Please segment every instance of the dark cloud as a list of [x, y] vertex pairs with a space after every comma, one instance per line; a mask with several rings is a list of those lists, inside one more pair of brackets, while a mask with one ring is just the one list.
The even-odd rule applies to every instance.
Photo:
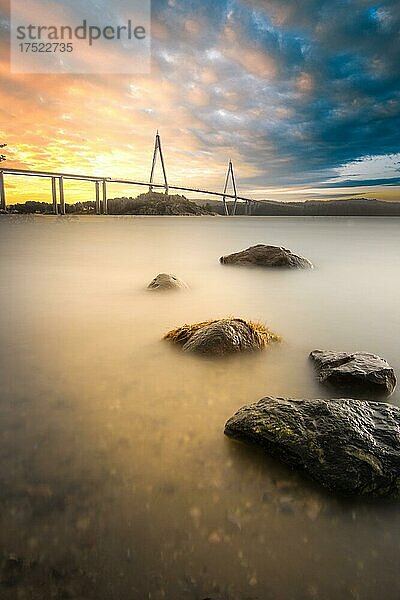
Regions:
[[318, 187], [323, 188], [341, 188], [367, 186], [396, 186], [400, 185], [400, 177], [392, 177], [390, 178], [369, 179], [357, 180], [348, 180], [338, 181], [330, 183], [329, 182], [320, 184]]
[[[396, 1], [371, 2], [364, 0], [293, 0], [279, 1], [235, 0], [220, 2], [169, 2], [156, 2], [156, 15], [171, 29], [168, 41], [157, 44], [155, 50], [166, 77], [182, 87], [182, 100], [202, 125], [193, 131], [204, 146], [214, 145], [222, 149], [235, 145], [246, 162], [253, 165], [272, 182], [281, 183], [289, 178], [294, 182], [314, 181], [332, 176], [340, 165], [365, 157], [399, 152], [400, 108], [400, 4]], [[208, 66], [216, 72], [217, 82], [207, 88], [210, 98], [209, 106], [193, 107], [185, 99], [185, 85], [201, 86], [198, 70]], [[262, 60], [259, 74], [246, 63], [246, 51], [269, 58], [276, 68], [269, 78], [262, 74]], [[201, 34], [189, 35], [185, 31], [185, 22], [189, 19], [200, 21]], [[177, 58], [178, 62], [163, 63], [162, 50]], [[236, 94], [236, 104], [226, 102], [230, 93]], [[227, 29], [236, 37], [229, 47]], [[187, 67], [183, 70], [179, 57], [186, 57]]]

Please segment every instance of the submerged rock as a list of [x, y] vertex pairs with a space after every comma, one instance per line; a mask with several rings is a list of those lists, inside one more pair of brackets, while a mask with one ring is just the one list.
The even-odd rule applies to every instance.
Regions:
[[225, 434], [234, 439], [260, 447], [293, 467], [302, 467], [310, 476], [324, 487], [346, 494], [400, 497], [400, 409], [382, 402], [361, 402], [354, 399], [310, 400], [275, 398], [266, 397], [254, 404], [242, 407], [225, 425]]
[[182, 289], [186, 289], [188, 286], [182, 281], [177, 278], [173, 275], [165, 273], [161, 273], [156, 276], [150, 283], [146, 289], [153, 290], [159, 290]]
[[258, 244], [258, 245], [250, 247], [242, 251], [221, 257], [220, 262], [224, 264], [251, 265], [269, 267], [312, 269], [314, 265], [307, 259], [297, 255], [285, 248], [270, 245]]
[[182, 346], [182, 350], [186, 352], [193, 352], [206, 355], [214, 355], [221, 356], [232, 353], [253, 350], [260, 350], [273, 341], [278, 341], [279, 337], [268, 329], [261, 323], [255, 323], [236, 318], [232, 318], [202, 322], [190, 325], [184, 325], [167, 333], [164, 338]]
[[357, 352], [349, 354], [344, 352], [314, 350], [310, 353], [310, 357], [314, 362], [317, 372], [319, 380], [323, 383], [329, 383], [344, 389], [354, 389], [357, 391], [374, 391], [390, 395], [394, 391], [396, 384], [396, 377], [393, 368], [382, 358], [376, 355], [364, 352]]

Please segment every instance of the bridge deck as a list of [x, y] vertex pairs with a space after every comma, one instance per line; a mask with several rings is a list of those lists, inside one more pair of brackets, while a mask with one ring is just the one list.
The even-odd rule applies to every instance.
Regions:
[[[159, 184], [128, 179], [99, 176], [46, 171], [29, 170], [0, 167], [0, 208], [5, 208], [5, 199], [4, 174], [19, 176], [25, 176], [49, 178], [52, 179], [53, 202], [55, 206], [55, 211], [57, 206], [55, 182], [58, 178], [62, 213], [65, 212], [63, 180], [74, 180], [89, 181], [95, 183], [96, 187], [96, 210], [98, 207], [98, 186], [100, 182], [103, 184], [103, 212], [107, 213], [106, 204], [106, 184], [111, 183], [149, 187], [150, 188], [165, 188], [165, 184]], [[243, 202], [257, 204], [256, 200], [232, 194], [182, 186], [168, 185], [170, 190], [182, 191], [209, 195], [239, 200]]]

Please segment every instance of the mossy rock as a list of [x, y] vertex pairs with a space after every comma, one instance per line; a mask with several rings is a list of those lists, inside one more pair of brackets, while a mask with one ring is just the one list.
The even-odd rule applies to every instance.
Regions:
[[266, 397], [253, 404], [242, 407], [226, 423], [224, 432], [227, 436], [249, 444], [258, 446], [295, 468], [303, 468], [310, 477], [326, 488], [347, 495], [388, 496], [400, 499], [400, 408], [381, 402], [372, 402], [353, 399], [317, 399], [309, 400]]
[[278, 335], [272, 332], [262, 323], [248, 321], [238, 318], [226, 318], [228, 319], [212, 320], [188, 325], [186, 324], [167, 333], [164, 338], [181, 346], [184, 352], [192, 352], [205, 355], [222, 356], [239, 352], [264, 349], [269, 343], [280, 340]]

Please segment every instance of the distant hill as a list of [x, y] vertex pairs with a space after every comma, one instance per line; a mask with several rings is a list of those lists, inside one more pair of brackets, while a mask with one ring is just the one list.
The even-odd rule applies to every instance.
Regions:
[[[254, 207], [253, 205], [252, 216], [274, 216], [278, 215], [295, 216], [400, 216], [400, 202], [387, 202], [374, 199], [358, 198], [352, 198], [348, 199], [340, 199], [320, 201], [321, 200], [309, 200], [300, 202], [258, 201]], [[207, 200], [205, 203], [208, 209], [223, 214], [223, 209], [222, 202], [214, 200]], [[244, 214], [244, 204], [238, 202], [237, 207], [237, 214]], [[231, 207], [233, 203], [229, 202], [227, 206]]]
[[[108, 213], [116, 215], [174, 215], [178, 216], [193, 215], [198, 216], [205, 215], [212, 216], [216, 213], [208, 208], [189, 200], [185, 197], [180, 195], [166, 195], [162, 193], [152, 192], [148, 192], [142, 194], [135, 198], [127, 197], [108, 199]], [[7, 211], [22, 214], [50, 214], [53, 210], [52, 204], [43, 202], [32, 201], [28, 201], [22, 204], [16, 204], [8, 206]], [[95, 211], [95, 202], [91, 201], [86, 201], [73, 204], [66, 204], [66, 214], [93, 214]]]
[[206, 206], [202, 206], [180, 195], [165, 195], [164, 193], [150, 192], [141, 194], [135, 198], [116, 198], [108, 200], [108, 210], [109, 214], [157, 215], [214, 215], [215, 213]]
[[[358, 198], [351, 198], [320, 201], [321, 200], [311, 200], [300, 202], [258, 201], [252, 208], [252, 216], [277, 216], [281, 215], [292, 216], [400, 216], [400, 202], [387, 202], [374, 199]], [[192, 201], [181, 195], [167, 195], [155, 192], [146, 192], [135, 198], [129, 197], [116, 198], [108, 200], [108, 213], [116, 215], [173, 215], [208, 215], [223, 214], [223, 202], [213, 199]], [[16, 204], [8, 207], [8, 211], [16, 213], [52, 213], [52, 204], [41, 202], [29, 201], [22, 204]], [[93, 214], [95, 210], [95, 203], [91, 201], [66, 204], [66, 213], [71, 214]], [[237, 215], [244, 215], [244, 204], [239, 202], [237, 206]], [[233, 203], [229, 202], [227, 206], [231, 209]]]

